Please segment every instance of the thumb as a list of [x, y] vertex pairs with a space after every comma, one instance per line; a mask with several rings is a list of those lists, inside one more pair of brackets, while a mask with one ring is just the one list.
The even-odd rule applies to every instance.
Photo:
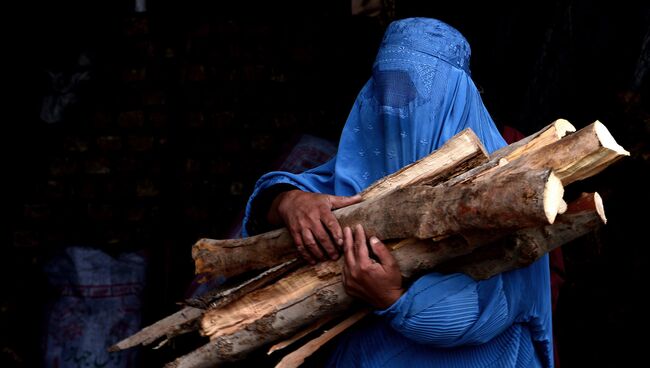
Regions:
[[370, 239], [370, 244], [372, 249], [374, 253], [378, 258], [380, 263], [384, 266], [392, 267], [396, 262], [394, 257], [385, 245], [376, 237], [372, 236]]
[[360, 202], [362, 199], [361, 195], [357, 194], [358, 195], [350, 196], [341, 196], [329, 195], [329, 198], [332, 209], [335, 209], [344, 207]]

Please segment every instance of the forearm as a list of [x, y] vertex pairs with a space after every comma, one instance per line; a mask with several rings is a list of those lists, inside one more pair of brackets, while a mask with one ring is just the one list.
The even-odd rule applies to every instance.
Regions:
[[299, 190], [296, 186], [284, 183], [280, 183], [271, 186], [258, 194], [256, 198], [252, 202], [248, 216], [248, 220], [246, 224], [248, 233], [251, 235], [266, 232], [283, 226], [283, 222], [277, 211], [277, 207], [282, 196], [287, 192], [293, 190]]

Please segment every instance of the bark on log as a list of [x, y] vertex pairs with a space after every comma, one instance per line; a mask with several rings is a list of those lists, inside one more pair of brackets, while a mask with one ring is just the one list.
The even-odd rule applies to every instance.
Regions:
[[[397, 239], [411, 237], [441, 239], [450, 235], [497, 229], [515, 229], [545, 223], [552, 223], [562, 205], [563, 186], [550, 170], [543, 169], [508, 173], [504, 175], [454, 186], [450, 188], [421, 186], [404, 188], [390, 192], [389, 194], [334, 211], [342, 226], [352, 226], [358, 223], [363, 224], [367, 234], [375, 235], [381, 239]], [[204, 239], [193, 251], [197, 273], [208, 275], [230, 275], [234, 272], [244, 272], [258, 267], [275, 265], [296, 252], [292, 240], [281, 243], [275, 240], [290, 235], [283, 229], [229, 242], [237, 248], [223, 246], [226, 241], [209, 240], [210, 243], [221, 242], [217, 247], [206, 247]], [[237, 260], [224, 256], [224, 250], [240, 249], [237, 255], [252, 258], [249, 263], [247, 258]]]

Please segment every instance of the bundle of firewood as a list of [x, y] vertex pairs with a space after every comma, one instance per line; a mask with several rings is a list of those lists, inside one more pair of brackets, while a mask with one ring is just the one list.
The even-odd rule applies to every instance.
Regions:
[[[571, 183], [593, 176], [629, 153], [618, 144], [603, 124], [597, 121], [577, 131], [567, 120], [559, 119], [541, 130], [488, 156], [475, 134], [469, 129], [458, 134], [430, 155], [375, 183], [362, 193], [363, 202], [334, 211], [342, 226], [363, 225], [367, 235], [375, 235], [389, 246], [397, 260], [405, 280], [412, 280], [426, 272], [463, 272], [478, 280], [530, 264], [548, 252], [601, 226], [606, 221], [601, 197], [596, 193], [583, 193], [575, 198], [564, 198], [564, 188]], [[252, 352], [274, 343], [268, 353], [279, 350], [319, 329], [334, 318], [344, 319], [340, 323], [286, 356], [278, 365], [284, 367], [297, 366], [319, 347], [368, 313], [345, 292], [341, 278], [342, 260], [324, 262], [311, 267], [302, 262], [286, 228], [247, 238], [223, 240], [201, 239], [194, 246], [192, 252], [197, 273], [207, 278], [221, 276], [228, 278], [253, 274], [238, 284], [214, 290], [192, 301], [183, 309], [111, 347], [115, 351], [171, 338], [181, 333], [198, 330], [210, 339], [206, 344], [168, 364], [172, 367], [206, 367], [244, 359]]]

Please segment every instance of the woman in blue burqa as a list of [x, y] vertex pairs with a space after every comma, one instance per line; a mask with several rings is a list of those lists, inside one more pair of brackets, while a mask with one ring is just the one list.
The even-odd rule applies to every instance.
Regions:
[[[391, 22], [385, 34], [372, 69], [372, 75], [359, 94], [344, 126], [335, 158], [305, 173], [270, 172], [259, 179], [247, 206], [243, 227], [244, 236], [282, 226], [288, 228], [300, 253], [311, 263], [330, 258], [345, 257], [343, 277], [347, 293], [372, 304], [376, 309], [370, 320], [341, 338], [329, 362], [330, 366], [345, 367], [375, 366], [448, 367], [553, 367], [550, 289], [548, 255], [529, 266], [503, 273], [482, 281], [476, 281], [461, 273], [447, 274], [431, 273], [417, 279], [407, 288], [403, 286], [399, 268], [383, 243], [374, 237], [367, 239], [361, 226], [341, 229], [331, 210], [358, 202], [361, 198], [357, 194], [375, 181], [429, 154], [465, 128], [472, 128], [490, 153], [505, 145], [470, 76], [469, 64], [470, 48], [464, 37], [454, 28], [436, 19], [410, 18]], [[380, 261], [374, 263], [368, 254], [368, 244]]]

